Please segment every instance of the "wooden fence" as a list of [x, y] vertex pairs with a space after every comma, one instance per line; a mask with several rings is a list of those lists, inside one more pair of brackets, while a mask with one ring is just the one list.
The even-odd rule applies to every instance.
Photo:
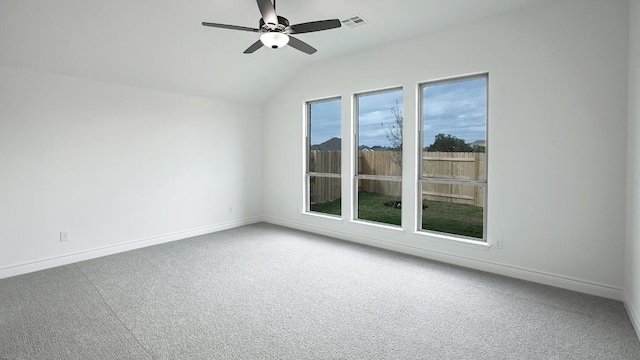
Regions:
[[[486, 153], [450, 152], [423, 152], [423, 176], [460, 180], [475, 180], [486, 181]], [[423, 199], [435, 201], [465, 204], [484, 207], [484, 187], [469, 185], [425, 183], [422, 188]], [[392, 151], [360, 151], [358, 159], [358, 170], [359, 174], [400, 176], [402, 172], [399, 154]], [[320, 203], [335, 200], [341, 197], [340, 178], [311, 177], [310, 182], [311, 203]], [[327, 173], [339, 173], [341, 164], [341, 151], [320, 151], [310, 151], [310, 162], [309, 167], [312, 172]], [[358, 190], [393, 196], [401, 196], [401, 182], [370, 180], [359, 180]]]
[[[358, 173], [364, 175], [402, 176], [402, 158], [400, 152], [388, 151], [360, 151], [358, 159]], [[388, 195], [400, 198], [402, 191], [402, 181], [387, 181], [360, 179], [358, 182], [358, 190], [373, 193]]]
[[[322, 203], [335, 200], [341, 198], [341, 182], [340, 178], [319, 177], [311, 177], [309, 180], [310, 200], [312, 204], [317, 203]], [[341, 151], [332, 151], [312, 150], [309, 154], [309, 168], [310, 172], [339, 174], [341, 170]]]
[[[431, 178], [432, 177], [443, 178], [455, 180], [473, 180], [486, 181], [486, 153], [458, 152], [423, 152], [423, 177]], [[447, 202], [472, 205], [480, 207], [484, 207], [485, 191], [485, 187], [469, 185], [424, 183], [422, 189], [423, 199], [442, 202]]]

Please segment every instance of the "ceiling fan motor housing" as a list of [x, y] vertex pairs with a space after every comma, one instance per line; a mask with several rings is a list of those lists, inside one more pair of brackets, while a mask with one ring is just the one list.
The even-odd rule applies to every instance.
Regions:
[[277, 16], [278, 20], [278, 25], [274, 28], [273, 29], [267, 24], [265, 22], [262, 18], [259, 21], [259, 27], [262, 31], [269, 32], [275, 31], [278, 32], [284, 32], [289, 26], [289, 21], [285, 18], [281, 16]]

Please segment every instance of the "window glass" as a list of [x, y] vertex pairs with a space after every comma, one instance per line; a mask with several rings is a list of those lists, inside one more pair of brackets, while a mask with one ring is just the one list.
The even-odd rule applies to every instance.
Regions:
[[357, 96], [358, 106], [358, 174], [397, 176], [402, 176], [402, 129], [403, 125], [402, 102], [402, 90], [393, 90], [391, 91], [361, 95]]
[[309, 120], [310, 124], [309, 129], [309, 172], [332, 173], [339, 174], [341, 170], [341, 103], [340, 99], [334, 99], [332, 100], [309, 103]]
[[454, 184], [430, 183], [422, 183], [422, 217], [421, 222], [423, 230], [427, 230], [482, 239], [484, 223], [484, 201], [485, 195], [483, 186]]
[[333, 215], [341, 215], [341, 179], [328, 177], [310, 176], [309, 181], [310, 211], [323, 213]]
[[394, 181], [358, 179], [358, 205], [357, 209], [358, 219], [363, 220], [378, 222], [386, 224], [400, 226], [401, 224], [401, 213], [402, 204], [401, 200], [402, 188], [402, 183], [399, 181]]
[[421, 229], [480, 239], [484, 239], [487, 174], [487, 76], [483, 75], [469, 78], [457, 79], [422, 85], [422, 130], [420, 176], [421, 183], [422, 213]]
[[401, 226], [402, 190], [402, 165], [403, 133], [402, 88], [372, 93], [356, 95], [357, 116], [356, 183], [357, 187], [356, 208], [355, 219], [377, 222], [390, 225]]
[[341, 169], [341, 99], [329, 99], [307, 103], [307, 150], [306, 195], [306, 211], [341, 216], [341, 181], [340, 177]]

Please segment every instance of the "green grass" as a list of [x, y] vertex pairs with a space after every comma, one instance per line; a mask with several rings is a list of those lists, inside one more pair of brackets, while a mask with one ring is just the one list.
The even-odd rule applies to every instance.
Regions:
[[311, 206], [311, 211], [323, 213], [333, 215], [341, 215], [341, 198], [335, 200], [323, 203], [313, 204]]
[[[483, 238], [483, 208], [470, 205], [425, 200], [423, 204], [427, 206], [423, 211], [422, 222], [422, 229], [477, 238]], [[359, 206], [358, 211], [359, 219], [379, 222], [399, 226], [401, 222], [401, 209], [385, 206], [385, 202], [394, 200], [395, 197], [365, 192], [358, 192]], [[335, 215], [340, 215], [341, 209], [341, 198], [333, 201], [320, 204], [315, 204], [310, 207], [312, 211]]]

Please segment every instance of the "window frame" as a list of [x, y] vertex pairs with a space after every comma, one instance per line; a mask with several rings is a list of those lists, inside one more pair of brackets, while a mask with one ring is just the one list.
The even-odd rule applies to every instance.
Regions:
[[[313, 100], [305, 101], [305, 108], [304, 112], [305, 124], [305, 133], [304, 170], [305, 168], [304, 175], [304, 213], [316, 216], [324, 216], [338, 219], [342, 219], [343, 215], [341, 210], [340, 215], [324, 213], [311, 210], [311, 178], [314, 177], [342, 179], [342, 136], [340, 136], [341, 142], [341, 165], [339, 173], [310, 172], [311, 136], [311, 108], [312, 104], [324, 103], [338, 100], [340, 103], [340, 135], [342, 132], [342, 125], [343, 121], [342, 116], [342, 108], [343, 104], [341, 95]], [[343, 194], [342, 183], [341, 185], [341, 198]]]
[[[417, 233], [423, 234], [434, 235], [448, 239], [470, 241], [477, 243], [488, 244], [487, 232], [488, 194], [488, 174], [489, 152], [489, 72], [447, 78], [424, 82], [418, 84], [418, 129], [417, 154], [416, 159], [418, 163], [417, 184], [416, 190], [418, 198], [416, 211], [417, 217]], [[430, 177], [424, 177], [424, 163], [423, 159], [424, 145], [424, 89], [427, 87], [466, 81], [485, 78], [486, 89], [485, 104], [485, 181], [473, 180]], [[478, 238], [450, 233], [431, 230], [422, 228], [423, 207], [423, 184], [436, 184], [467, 185], [484, 187], [483, 210], [483, 238]]]
[[[353, 163], [353, 170], [354, 178], [352, 192], [353, 216], [353, 221], [365, 223], [371, 225], [386, 227], [394, 229], [403, 229], [402, 222], [398, 225], [374, 221], [373, 220], [361, 219], [358, 216], [358, 194], [359, 180], [366, 180], [389, 181], [400, 183], [401, 195], [402, 202], [402, 187], [404, 186], [402, 174], [398, 176], [390, 175], [381, 175], [359, 174], [359, 145], [360, 105], [359, 98], [362, 96], [369, 96], [397, 91], [401, 91], [404, 99], [404, 86], [396, 86], [392, 87], [355, 93], [352, 97], [353, 111], [352, 121], [353, 125], [353, 152], [354, 156]], [[404, 101], [401, 104], [404, 114]], [[402, 166], [404, 169], [404, 159]], [[404, 141], [403, 143], [403, 151], [404, 149]]]

